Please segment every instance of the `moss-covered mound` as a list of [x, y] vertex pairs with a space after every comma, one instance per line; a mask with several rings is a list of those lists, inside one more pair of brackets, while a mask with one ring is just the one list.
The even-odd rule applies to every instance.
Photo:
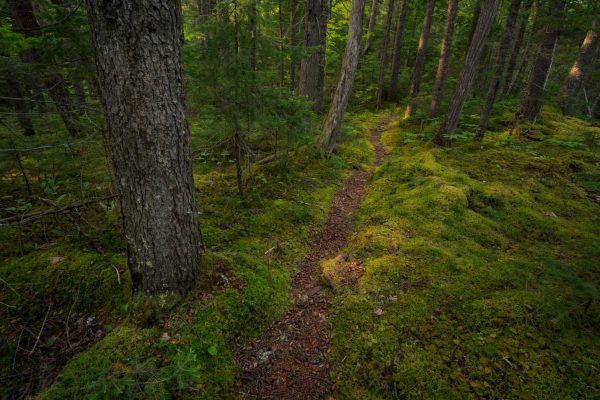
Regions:
[[459, 135], [452, 150], [434, 148], [426, 140], [431, 136], [406, 122], [383, 135], [391, 153], [386, 163], [377, 171], [361, 209], [349, 251], [364, 263], [365, 273], [357, 287], [338, 293], [335, 308], [333, 348], [338, 398], [360, 399], [571, 398], [595, 398], [600, 396], [600, 206], [587, 196], [600, 185], [600, 129], [576, 119], [567, 120], [548, 109], [534, 129], [541, 141], [515, 141], [505, 132], [489, 136], [481, 145], [467, 135]]

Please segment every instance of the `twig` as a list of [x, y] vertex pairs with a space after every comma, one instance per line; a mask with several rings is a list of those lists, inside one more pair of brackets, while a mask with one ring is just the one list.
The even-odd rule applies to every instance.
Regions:
[[29, 356], [31, 356], [35, 350], [38, 344], [42, 333], [48, 316], [51, 308], [51, 305], [50, 305], [46, 314], [43, 321], [42, 326], [39, 332], [33, 347], [29, 353]]
[[0, 226], [20, 225], [35, 219], [49, 215], [62, 214], [66, 213], [71, 210], [75, 209], [80, 208], [89, 204], [106, 200], [116, 197], [113, 195], [106, 196], [84, 200], [80, 201], [64, 207], [47, 210], [26, 214], [14, 216], [6, 218], [0, 220]]

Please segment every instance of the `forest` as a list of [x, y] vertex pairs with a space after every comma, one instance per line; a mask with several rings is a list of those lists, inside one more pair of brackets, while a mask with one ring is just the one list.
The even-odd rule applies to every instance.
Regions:
[[5, 399], [571, 399], [600, 399], [600, 2], [593, 0], [0, 0], [0, 398]]

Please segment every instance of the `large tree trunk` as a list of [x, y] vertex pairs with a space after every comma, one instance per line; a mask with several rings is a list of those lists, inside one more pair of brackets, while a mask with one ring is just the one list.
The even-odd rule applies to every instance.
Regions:
[[486, 130], [501, 80], [502, 75], [504, 70], [505, 62], [509, 50], [511, 39], [514, 33], [514, 29], [519, 10], [521, 4], [521, 0], [512, 0], [509, 9], [497, 56], [494, 72], [489, 86], [484, 107], [482, 111], [476, 133], [476, 137], [480, 140], [482, 139]]
[[185, 293], [194, 286], [199, 267], [201, 243], [196, 208], [181, 63], [182, 30], [181, 5], [177, 0], [140, 0], [131, 2], [87, 0], [88, 12], [93, 34], [97, 69], [103, 104], [108, 124], [111, 158], [123, 215], [123, 221], [134, 290], [151, 294], [166, 291]]
[[407, 15], [407, 0], [400, 0], [399, 11], [399, 15], [395, 35], [394, 46], [391, 69], [389, 91], [388, 96], [390, 100], [394, 100], [397, 98], [398, 86], [398, 82], [402, 49]]
[[566, 0], [555, 0], [550, 7], [550, 17], [545, 25], [542, 40], [539, 46], [537, 55], [534, 61], [528, 85], [519, 111], [517, 115], [517, 120], [523, 119], [530, 121], [536, 120], [541, 109], [544, 89], [546, 81], [552, 62], [555, 48], [560, 32], [560, 23], [563, 18], [566, 5]]
[[[79, 132], [77, 126], [77, 119], [72, 109], [64, 78], [61, 74], [54, 72], [50, 72], [44, 79], [44, 84], [57, 109], [58, 112], [67, 130], [71, 136], [76, 136]], [[7, 3], [11, 18], [14, 31], [21, 34], [26, 37], [40, 37], [42, 34], [40, 26], [36, 18], [31, 0], [8, 0]], [[40, 63], [39, 56], [35, 50], [29, 49], [24, 52], [23, 59], [29, 63]], [[52, 62], [50, 67], [55, 67]]]
[[312, 110], [320, 114], [323, 109], [324, 74], [325, 64], [325, 50], [327, 33], [328, 11], [328, 0], [307, 0], [304, 27], [304, 55], [301, 61], [299, 84], [299, 94], [307, 98], [312, 104]]
[[5, 78], [9, 95], [13, 103], [19, 125], [25, 136], [32, 136], [36, 134], [31, 120], [30, 111], [30, 102], [23, 94], [20, 83], [10, 71], [5, 72]]
[[449, 0], [443, 38], [441, 45], [437, 72], [433, 90], [430, 114], [431, 119], [439, 115], [439, 110], [443, 95], [443, 85], [445, 80], [450, 53], [451, 49], [454, 30], [458, 8], [458, 0]]
[[379, 0], [372, 0], [371, 8], [366, 37], [365, 44], [363, 48], [363, 56], [366, 55], [370, 48], [373, 39], [378, 9]]
[[325, 122], [322, 138], [322, 145], [323, 149], [327, 155], [331, 154], [334, 148], [351, 92], [357, 65], [359, 59], [361, 35], [365, 0], [352, 0], [352, 5], [350, 16], [348, 35], [341, 71], [330, 109]]
[[524, 0], [518, 23], [516, 30], [516, 34], [511, 46], [509, 59], [501, 80], [502, 94], [507, 95], [515, 70], [518, 57], [522, 49], [523, 41], [527, 27], [531, 8], [532, 0]]
[[435, 4], [435, 0], [428, 0], [422, 31], [419, 40], [418, 49], [414, 68], [412, 77], [412, 81], [409, 96], [409, 101], [405, 113], [405, 118], [411, 117], [416, 107], [415, 99], [418, 95], [420, 91], [420, 86], [424, 68], [427, 49], [431, 28], [433, 15]]
[[378, 109], [381, 104], [383, 92], [383, 88], [385, 79], [385, 73], [387, 65], [387, 58], [389, 39], [394, 11], [395, 0], [389, 0], [388, 6], [386, 22], [384, 33], [383, 41], [380, 49], [379, 58], [379, 71], [377, 88], [376, 93], [376, 106]]
[[561, 109], [564, 114], [572, 112], [572, 106], [576, 102], [575, 100], [589, 72], [590, 68], [593, 64], [597, 55], [600, 44], [600, 12], [596, 15], [591, 28], [587, 33], [583, 42], [576, 60], [570, 71], [568, 76], [561, 90]]
[[474, 77], [475, 71], [479, 62], [496, 14], [499, 4], [499, 0], [483, 0], [479, 16], [479, 20], [465, 58], [463, 68], [459, 76], [457, 84], [448, 109], [445, 115], [443, 122], [433, 140], [434, 144], [445, 146], [449, 145], [450, 141], [448, 137], [456, 128], [465, 102], [469, 93], [469, 89]]

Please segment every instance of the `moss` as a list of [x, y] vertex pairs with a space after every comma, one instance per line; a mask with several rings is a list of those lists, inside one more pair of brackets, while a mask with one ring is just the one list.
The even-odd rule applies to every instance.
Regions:
[[[600, 395], [596, 379], [600, 356], [598, 286], [600, 279], [600, 219], [597, 205], [588, 199], [585, 192], [600, 175], [598, 155], [585, 137], [597, 129], [578, 119], [565, 119], [547, 108], [541, 121], [531, 128], [543, 132], [542, 141], [507, 141], [503, 133], [488, 135], [482, 145], [459, 139], [451, 151], [435, 148], [423, 141], [419, 127], [407, 120], [392, 128], [382, 136], [392, 154], [376, 172], [359, 212], [355, 232], [349, 245], [367, 269], [355, 289], [337, 294], [334, 311], [332, 349], [336, 387], [340, 398], [405, 398], [409, 399], [518, 398], [574, 398]], [[383, 309], [380, 317], [372, 313], [375, 308]]]
[[[259, 334], [272, 321], [282, 316], [289, 304], [288, 293], [290, 276], [304, 255], [312, 232], [324, 223], [328, 208], [339, 185], [354, 164], [364, 163], [372, 157], [372, 150], [366, 146], [366, 127], [372, 122], [363, 115], [348, 122], [343, 143], [335, 160], [326, 160], [313, 148], [301, 148], [297, 156], [257, 168], [244, 205], [235, 196], [235, 176], [233, 170], [216, 170], [196, 176], [204, 239], [209, 250], [205, 255], [198, 287], [174, 308], [166, 307], [157, 299], [139, 298], [130, 304], [131, 313], [127, 321], [91, 349], [79, 355], [66, 366], [54, 385], [39, 395], [44, 399], [83, 398], [180, 398], [211, 399], [228, 397], [239, 372], [233, 354], [247, 341]], [[149, 320], [155, 323], [150, 329]]]

